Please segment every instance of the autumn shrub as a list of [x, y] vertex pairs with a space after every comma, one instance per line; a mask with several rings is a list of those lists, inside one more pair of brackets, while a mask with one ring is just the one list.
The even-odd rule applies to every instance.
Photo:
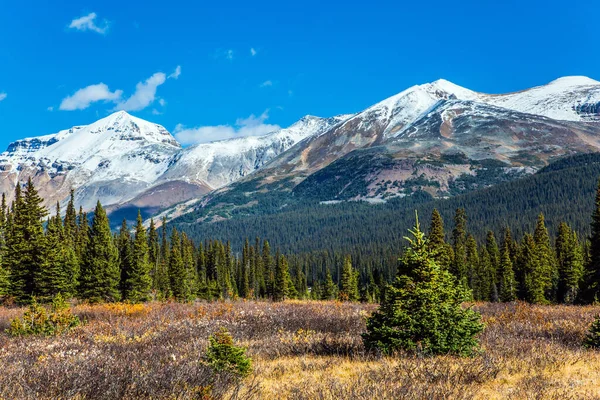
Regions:
[[235, 346], [232, 336], [225, 328], [221, 328], [219, 331], [210, 336], [209, 341], [209, 345], [204, 357], [204, 362], [216, 372], [227, 372], [232, 373], [241, 377], [247, 377], [251, 372], [251, 364], [252, 360], [246, 356], [246, 348]]
[[22, 318], [15, 318], [11, 321], [8, 333], [13, 336], [40, 335], [50, 336], [57, 335], [64, 333], [79, 325], [80, 321], [78, 317], [73, 315], [68, 304], [59, 293], [53, 299], [50, 310], [39, 304], [34, 300], [25, 313]]

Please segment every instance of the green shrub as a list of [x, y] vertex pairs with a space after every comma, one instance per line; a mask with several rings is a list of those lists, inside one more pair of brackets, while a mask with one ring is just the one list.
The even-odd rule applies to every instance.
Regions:
[[209, 345], [204, 357], [204, 362], [216, 372], [228, 372], [243, 377], [248, 376], [251, 372], [251, 359], [245, 355], [246, 348], [235, 346], [231, 334], [225, 328], [221, 328], [220, 330], [209, 337]]
[[597, 315], [591, 325], [588, 331], [584, 340], [584, 346], [588, 348], [596, 348], [596, 349], [600, 348], [600, 315]]
[[411, 232], [415, 238], [409, 239], [410, 245], [401, 259], [401, 265], [394, 283], [387, 287], [384, 298], [379, 309], [367, 320], [367, 332], [362, 335], [366, 348], [379, 350], [385, 354], [392, 354], [398, 350], [415, 351], [427, 354], [443, 354], [472, 355], [479, 345], [476, 335], [483, 330], [480, 314], [469, 308], [464, 308], [463, 303], [471, 298], [470, 291], [457, 283], [455, 278], [447, 271], [439, 267], [429, 249], [427, 240], [421, 231], [417, 218], [416, 228]]
[[50, 308], [49, 309], [39, 304], [34, 300], [25, 313], [22, 318], [16, 318], [11, 321], [10, 326], [7, 332], [13, 336], [38, 335], [44, 335], [49, 336], [58, 335], [68, 331], [80, 324], [79, 318], [73, 315], [68, 304], [60, 294], [54, 297]]

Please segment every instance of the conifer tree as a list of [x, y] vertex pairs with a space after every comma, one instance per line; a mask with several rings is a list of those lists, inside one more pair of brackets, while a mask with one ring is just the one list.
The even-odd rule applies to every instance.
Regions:
[[33, 296], [37, 295], [36, 277], [46, 261], [46, 252], [47, 248], [42, 221], [48, 212], [41, 205], [43, 200], [39, 196], [30, 177], [26, 185], [25, 193], [21, 194], [20, 184], [16, 187], [12, 213], [10, 230], [7, 243], [6, 261], [10, 274], [9, 278], [11, 295], [20, 303], [29, 303]]
[[378, 349], [387, 355], [399, 350], [417, 351], [431, 354], [444, 354], [471, 355], [478, 347], [476, 336], [483, 328], [480, 315], [470, 308], [463, 308], [463, 303], [472, 296], [466, 288], [456, 283], [456, 279], [447, 271], [438, 266], [429, 250], [425, 235], [421, 232], [417, 218], [416, 226], [411, 232], [413, 238], [409, 239], [410, 246], [404, 253], [398, 273], [393, 285], [388, 286], [384, 299], [379, 309], [367, 320], [367, 331], [363, 336], [366, 349]]
[[79, 267], [70, 237], [67, 237], [62, 221], [60, 213], [60, 206], [57, 202], [56, 211], [56, 215], [48, 220], [46, 232], [46, 243], [45, 262], [39, 267], [35, 276], [36, 295], [38, 300], [45, 302], [50, 302], [56, 295], [61, 294], [63, 298], [69, 298], [75, 294], [76, 286], [76, 281]]
[[466, 227], [466, 214], [464, 209], [458, 208], [456, 212], [454, 220], [455, 225], [452, 234], [452, 242], [454, 257], [451, 267], [451, 271], [461, 284], [467, 285], [467, 279], [466, 240], [467, 236]]
[[474, 237], [470, 234], [469, 234], [466, 241], [465, 248], [466, 268], [465, 268], [468, 281], [469, 288], [471, 288], [471, 291], [476, 291], [479, 295], [481, 292], [481, 288], [483, 283], [482, 280], [484, 277], [479, 275], [479, 270], [480, 264], [478, 248], [477, 244]]
[[75, 193], [72, 188], [69, 201], [67, 205], [66, 212], [64, 220], [64, 229], [65, 235], [71, 244], [75, 244], [76, 240], [78, 226], [77, 223], [77, 215], [75, 207]]
[[489, 256], [489, 271], [491, 275], [492, 279], [491, 284], [497, 284], [498, 273], [501, 257], [500, 251], [494, 232], [490, 230], [486, 236], [486, 240], [485, 247], [487, 252]]
[[6, 254], [6, 238], [8, 227], [8, 219], [7, 212], [6, 197], [3, 192], [2, 197], [0, 205], [0, 298], [6, 296], [9, 292], [10, 287], [9, 284], [9, 277], [10, 273], [6, 264], [5, 256]]
[[358, 282], [357, 276], [356, 272], [352, 266], [352, 261], [349, 255], [345, 258], [342, 271], [341, 280], [340, 282], [341, 286], [340, 291], [338, 296], [341, 301], [357, 301], [359, 297]]
[[521, 243], [518, 261], [520, 274], [522, 281], [521, 293], [523, 298], [527, 301], [534, 304], [546, 304], [548, 300], [544, 297], [548, 281], [546, 271], [541, 265], [538, 258], [538, 254], [535, 241], [532, 234], [526, 233]]
[[552, 247], [547, 229], [545, 223], [544, 214], [539, 214], [534, 234], [535, 248], [536, 257], [539, 264], [541, 284], [544, 286], [544, 298], [546, 302], [552, 302], [556, 300], [556, 294], [558, 282], [558, 272], [554, 250]]
[[82, 261], [80, 281], [80, 295], [82, 299], [92, 302], [115, 301], [120, 300], [121, 296], [119, 290], [120, 273], [119, 266], [119, 253], [112, 236], [109, 221], [105, 211], [98, 200], [95, 210], [86, 250]]
[[556, 241], [556, 255], [559, 275], [557, 293], [557, 302], [571, 304], [578, 298], [580, 282], [583, 274], [583, 258], [582, 249], [579, 243], [576, 233], [563, 221], [559, 226]]
[[589, 249], [589, 261], [586, 265], [585, 270], [585, 286], [582, 298], [583, 302], [588, 303], [595, 303], [600, 301], [600, 180], [599, 180], [595, 198], [594, 209], [592, 216], [591, 227], [591, 235], [589, 239], [590, 244]]
[[507, 241], [504, 245], [501, 257], [498, 273], [499, 278], [498, 291], [499, 300], [502, 302], [510, 302], [516, 300], [516, 285], [514, 272], [508, 243]]
[[432, 213], [428, 239], [430, 250], [434, 256], [438, 265], [443, 268], [449, 269], [453, 263], [454, 254], [452, 246], [445, 242], [445, 238], [444, 223], [441, 215], [436, 208]]
[[291, 280], [289, 274], [289, 269], [288, 262], [285, 256], [282, 255], [278, 252], [276, 257], [275, 270], [274, 294], [273, 299], [276, 301], [280, 301], [284, 300], [289, 297], [290, 292], [289, 284]]
[[119, 256], [120, 281], [119, 286], [123, 298], [127, 298], [125, 294], [129, 292], [128, 282], [131, 272], [133, 256], [132, 253], [132, 242], [129, 228], [126, 219], [123, 219], [119, 233], [116, 239], [116, 245], [118, 250]]
[[152, 291], [156, 293], [157, 289], [157, 277], [158, 265], [160, 261], [160, 248], [159, 237], [155, 222], [153, 218], [151, 218], [148, 233], [148, 259], [152, 284]]
[[181, 250], [181, 238], [176, 228], [173, 228], [170, 240], [171, 244], [169, 255], [169, 261], [168, 268], [170, 283], [170, 291], [175, 299], [180, 302], [186, 302], [190, 298], [191, 292], [187, 280], [187, 274]]
[[124, 294], [124, 299], [131, 302], [139, 302], [148, 301], [152, 283], [150, 275], [150, 270], [148, 244], [146, 234], [146, 230], [143, 224], [141, 213], [138, 211], [135, 234], [133, 243], [130, 248], [131, 256], [129, 264], [129, 272], [127, 276], [127, 280], [125, 285], [126, 291]]
[[331, 274], [329, 270], [327, 270], [326, 273], [326, 278], [324, 283], [321, 289], [322, 289], [322, 294], [321, 299], [324, 300], [332, 300], [336, 298], [337, 297], [338, 287], [333, 281]]

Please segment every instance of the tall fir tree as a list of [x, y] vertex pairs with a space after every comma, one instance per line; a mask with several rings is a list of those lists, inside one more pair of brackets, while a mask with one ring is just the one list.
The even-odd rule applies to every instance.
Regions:
[[337, 296], [338, 291], [339, 289], [333, 280], [329, 270], [327, 268], [325, 281], [322, 288], [322, 292], [321, 299], [324, 300], [334, 300]]
[[17, 185], [13, 207], [11, 225], [7, 247], [6, 261], [10, 271], [10, 293], [20, 303], [29, 303], [33, 297], [39, 294], [36, 277], [45, 266], [46, 260], [47, 245], [42, 221], [47, 214], [46, 209], [42, 207], [42, 200], [34, 186], [31, 178], [29, 178], [23, 195], [21, 195], [20, 185]]
[[343, 265], [340, 284], [341, 288], [338, 296], [341, 301], [357, 301], [359, 298], [358, 279], [357, 274], [355, 270], [352, 265], [351, 257], [347, 255], [344, 261], [344, 265]]
[[544, 214], [539, 214], [534, 234], [535, 247], [536, 257], [539, 264], [540, 272], [540, 278], [544, 287], [544, 298], [546, 302], [555, 302], [558, 282], [558, 272], [555, 255], [555, 252], [551, 244], [547, 228], [546, 229]]
[[290, 284], [289, 266], [286, 257], [277, 252], [275, 267], [275, 271], [274, 294], [273, 299], [276, 301], [281, 301], [289, 298], [290, 290], [289, 284]]
[[557, 301], [561, 303], [571, 304], [575, 302], [579, 295], [579, 290], [583, 273], [583, 263], [584, 263], [582, 250], [576, 233], [563, 221], [559, 226], [555, 245], [559, 279], [557, 287]]
[[444, 223], [441, 215], [436, 208], [434, 209], [431, 218], [431, 224], [429, 230], [428, 243], [430, 250], [441, 268], [449, 269], [453, 263], [454, 253], [452, 246], [445, 242], [445, 238]]
[[498, 292], [499, 300], [503, 302], [511, 302], [516, 300], [516, 285], [515, 276], [511, 259], [510, 250], [508, 242], [505, 242], [501, 255], [500, 264], [498, 270], [499, 283], [498, 284]]
[[152, 283], [150, 272], [149, 253], [147, 237], [141, 214], [138, 210], [135, 234], [133, 242], [130, 248], [130, 252], [131, 256], [129, 266], [129, 271], [125, 287], [124, 299], [135, 303], [149, 300]]
[[584, 291], [582, 295], [582, 299], [584, 303], [597, 303], [600, 299], [600, 180], [599, 180], [595, 198], [594, 209], [592, 216], [591, 227], [591, 235], [589, 239], [589, 260], [585, 267], [585, 284]]
[[132, 251], [132, 243], [130, 231], [126, 219], [123, 219], [118, 235], [116, 238], [116, 245], [118, 250], [119, 256], [120, 281], [119, 286], [123, 298], [126, 298], [126, 293], [129, 291], [128, 282], [131, 271], [133, 258]]
[[467, 286], [467, 271], [466, 248], [467, 233], [466, 228], [467, 217], [464, 209], [460, 208], [456, 210], [454, 221], [454, 228], [452, 232], [452, 245], [454, 254], [454, 258], [451, 267], [451, 271], [461, 284]]
[[188, 301], [191, 295], [191, 292], [187, 278], [187, 270], [186, 270], [181, 249], [181, 238], [176, 228], [173, 228], [170, 240], [171, 247], [170, 247], [168, 268], [170, 284], [170, 290], [176, 301], [183, 302]]
[[119, 289], [120, 276], [119, 261], [119, 252], [114, 242], [111, 232], [109, 220], [103, 207], [98, 200], [96, 206], [85, 253], [81, 266], [80, 287], [80, 297], [92, 303], [118, 301], [121, 297]]

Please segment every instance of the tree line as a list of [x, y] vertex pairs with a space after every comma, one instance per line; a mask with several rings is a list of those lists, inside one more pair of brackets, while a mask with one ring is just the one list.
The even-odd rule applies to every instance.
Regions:
[[[99, 201], [90, 219], [81, 207], [77, 213], [72, 193], [63, 217], [58, 203], [54, 215], [50, 216], [30, 179], [24, 187], [17, 185], [13, 202], [8, 207], [4, 195], [0, 207], [0, 295], [21, 304], [32, 300], [49, 301], [57, 294], [90, 302], [106, 302], [117, 301], [142, 302], [154, 299], [171, 299], [182, 301], [244, 298], [281, 300], [293, 298], [380, 302], [384, 296], [390, 277], [384, 273], [398, 267], [363, 262], [360, 256], [339, 254], [310, 257], [272, 251], [269, 241], [257, 238], [251, 243], [247, 238], [240, 252], [235, 252], [228, 241], [210, 240], [196, 242], [175, 227], [169, 228], [164, 220], [159, 228], [152, 219], [149, 228], [145, 228], [140, 214], [133, 228], [124, 221], [118, 233], [111, 232], [109, 218]], [[458, 283], [470, 291], [474, 300], [507, 302], [519, 299], [533, 303], [589, 303], [598, 300], [600, 288], [600, 186], [597, 193], [589, 240], [582, 238], [565, 222], [560, 223], [554, 239], [549, 234], [543, 214], [539, 215], [534, 231], [528, 232], [518, 241], [514, 239], [510, 229], [506, 227], [500, 241], [491, 230], [480, 244], [467, 229], [467, 214], [463, 208], [456, 209], [452, 231], [446, 233], [441, 213], [433, 209], [427, 243], [438, 264], [453, 275]]]

